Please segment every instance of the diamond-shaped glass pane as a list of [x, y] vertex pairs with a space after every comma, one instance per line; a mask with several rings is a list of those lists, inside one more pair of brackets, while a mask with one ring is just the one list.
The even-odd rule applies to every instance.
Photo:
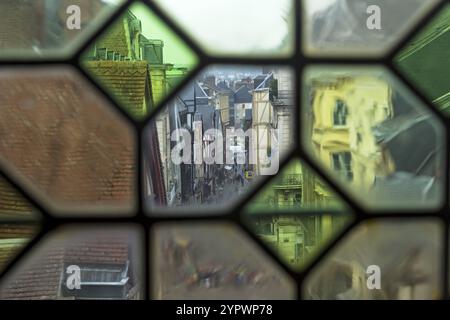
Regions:
[[303, 0], [304, 9], [303, 16], [304, 35], [303, 48], [308, 55], [323, 56], [338, 55], [379, 56], [385, 53], [401, 40], [404, 35], [414, 26], [437, 4], [439, 0], [381, 0], [374, 1], [364, 0], [326, 0], [322, 1], [312, 0]]
[[24, 300], [101, 299], [132, 300], [143, 299], [142, 248], [142, 236], [139, 229], [130, 226], [113, 227], [109, 226], [73, 225], [59, 228], [45, 236], [38, 244], [19, 261], [17, 266], [5, 275], [0, 283], [0, 298]]
[[443, 264], [442, 249], [443, 227], [438, 221], [430, 220], [415, 220], [411, 221], [382, 219], [363, 223], [353, 230], [325, 257], [306, 279], [303, 289], [303, 298], [311, 299], [377, 300], [381, 299], [394, 300], [439, 299], [442, 295], [442, 268]]
[[18, 181], [57, 214], [71, 212], [78, 214], [92, 211], [110, 214], [115, 212], [128, 213], [134, 208], [135, 200], [134, 192], [135, 148], [134, 133], [129, 123], [124, 120], [104, 98], [77, 73], [69, 67], [47, 67], [29, 68], [3, 68], [0, 73], [0, 103], [2, 110], [0, 121], [0, 163]]
[[147, 208], [151, 210], [184, 208], [197, 213], [199, 209], [214, 208], [213, 212], [220, 212], [244, 197], [247, 192], [265, 178], [278, 172], [280, 162], [293, 148], [295, 143], [292, 133], [295, 129], [293, 122], [296, 112], [294, 107], [293, 74], [289, 68], [277, 66], [230, 66], [216, 65], [206, 69], [183, 89], [177, 97], [163, 108], [152, 120], [144, 132], [143, 162], [145, 187], [144, 196]]
[[293, 52], [295, 28], [294, 17], [294, 4], [292, 0], [215, 0], [212, 4], [211, 0], [155, 0], [159, 7], [171, 18], [197, 43], [206, 51], [212, 55], [279, 56], [287, 56]]
[[140, 119], [153, 112], [172, 90], [176, 88], [197, 63], [197, 57], [189, 47], [156, 15], [146, 5], [136, 2], [116, 21], [110, 26], [106, 30], [83, 55], [82, 66], [103, 88], [115, 98], [120, 106], [133, 117]]
[[295, 270], [300, 271], [310, 263], [317, 255], [325, 247], [351, 222], [352, 216], [350, 211], [339, 197], [309, 168], [299, 160], [293, 160], [278, 173], [245, 207], [245, 219], [247, 224], [254, 233], [287, 264]]
[[308, 67], [304, 77], [305, 93], [302, 109], [302, 138], [305, 149], [325, 170], [327, 174], [353, 195], [360, 203], [370, 208], [398, 208], [414, 210], [420, 208], [436, 208], [442, 204], [445, 166], [444, 166], [446, 147], [445, 130], [439, 118], [401, 83], [381, 67], [319, 67]]
[[91, 36], [124, 1], [120, 0], [1, 0], [0, 5], [0, 58], [24, 59], [29, 58], [46, 58], [58, 56], [64, 56], [75, 53], [79, 46]]
[[450, 111], [450, 65], [449, 61], [450, 43], [450, 6], [446, 6], [418, 36], [412, 40], [410, 44], [396, 57], [396, 63], [400, 69], [414, 84], [418, 86], [428, 98], [434, 102], [439, 109], [448, 115]]
[[201, 223], [184, 225], [176, 224], [159, 224], [153, 230], [153, 286], [152, 290], [154, 298], [160, 300], [175, 300], [179, 299], [200, 300], [206, 300], [215, 299], [219, 300], [294, 299], [296, 292], [295, 282], [284, 272], [247, 237], [236, 227], [226, 224]]

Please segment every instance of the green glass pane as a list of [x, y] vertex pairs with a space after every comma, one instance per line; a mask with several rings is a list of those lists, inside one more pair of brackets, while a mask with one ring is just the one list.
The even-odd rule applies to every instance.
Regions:
[[2, 223], [0, 226], [0, 272], [7, 266], [16, 255], [20, 252], [37, 232], [38, 230], [37, 226], [30, 225], [12, 224]]
[[135, 3], [95, 41], [93, 45], [84, 53], [82, 60], [82, 67], [107, 91], [113, 96], [124, 110], [137, 119], [141, 119], [155, 110], [166, 97], [193, 69], [197, 63], [197, 58], [193, 51], [156, 15], [145, 4]]
[[436, 105], [438, 109], [448, 115], [450, 111], [450, 65], [449, 61], [450, 43], [450, 6], [446, 6], [432, 21], [428, 26], [415, 37], [407, 47], [402, 50], [396, 58], [395, 62], [403, 73]]
[[303, 298], [315, 300], [420, 300], [438, 299], [442, 298], [443, 282], [442, 276], [443, 272], [443, 227], [438, 220], [418, 220], [381, 219], [365, 222], [355, 228], [325, 256], [306, 278], [303, 289]]
[[439, 208], [444, 198], [444, 181], [446, 144], [445, 129], [440, 119], [424, 104], [400, 81], [383, 67], [329, 66], [307, 67], [304, 77], [304, 93], [302, 109], [302, 136], [305, 149], [333, 180], [364, 206], [371, 209], [401, 209], [416, 210], [420, 208]]
[[258, 193], [246, 206], [246, 210], [250, 213], [273, 212], [273, 210], [282, 210], [285, 212], [290, 211], [294, 212], [330, 209], [335, 210], [344, 209], [346, 205], [332, 189], [307, 166], [301, 161], [296, 159], [292, 161], [277, 174], [275, 178]]
[[352, 221], [352, 215], [344, 203], [332, 190], [329, 186], [316, 176], [314, 172], [299, 160], [293, 160], [249, 202], [245, 208], [245, 221], [252, 231], [290, 267], [297, 271], [301, 271], [316, 258], [319, 253]]
[[181, 299], [196, 300], [226, 300], [295, 299], [296, 289], [295, 282], [250, 239], [237, 227], [229, 224], [215, 223], [175, 224], [157, 224], [152, 231], [153, 262], [152, 273], [152, 290], [153, 298], [159, 300], [177, 300]]
[[106, 20], [123, 4], [124, 0], [6, 0], [1, 0], [0, 5], [0, 59], [34, 59], [60, 57], [66, 57], [75, 53], [84, 42], [97, 31]]

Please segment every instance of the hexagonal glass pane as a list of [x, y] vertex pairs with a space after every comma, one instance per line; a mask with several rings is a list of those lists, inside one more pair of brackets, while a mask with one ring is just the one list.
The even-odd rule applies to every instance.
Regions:
[[175, 300], [179, 299], [200, 300], [218, 299], [217, 300], [295, 299], [296, 291], [296, 286], [294, 281], [254, 243], [236, 227], [228, 224], [206, 223], [194, 224], [159, 224], [154, 228], [152, 242], [154, 261], [152, 280], [152, 293], [154, 298], [160, 300]]
[[296, 271], [300, 271], [310, 263], [352, 220], [352, 215], [344, 202], [313, 171], [298, 159], [292, 161], [285, 167], [253, 198], [249, 201], [245, 208], [245, 222], [253, 232], [289, 266]]
[[69, 67], [47, 67], [33, 68], [3, 68], [0, 73], [0, 103], [2, 110], [0, 121], [0, 164], [24, 187], [31, 192], [56, 214], [96, 212], [110, 214], [116, 212], [127, 214], [135, 207], [135, 138], [133, 129], [96, 90], [92, 87], [77, 73]]
[[0, 273], [26, 245], [38, 231], [38, 227], [34, 225], [5, 223], [0, 223]]
[[448, 115], [450, 111], [450, 85], [449, 81], [450, 67], [448, 60], [450, 45], [450, 6], [446, 6], [418, 36], [412, 40], [410, 44], [396, 57], [396, 64], [405, 75], [431, 100], [436, 104], [439, 109]]
[[379, 0], [375, 1], [361, 0], [328, 0], [324, 1], [308, 0], [303, 0], [304, 11], [303, 16], [303, 29], [304, 33], [303, 48], [306, 54], [317, 56], [363, 55], [368, 56], [379, 56], [384, 54], [397, 43], [432, 9], [441, 1], [437, 0]]
[[0, 59], [7, 59], [48, 58], [58, 56], [66, 56], [75, 52], [118, 8], [125, 0], [1, 0], [0, 5]]
[[190, 1], [176, 0], [155, 0], [159, 7], [171, 18], [200, 46], [208, 53], [213, 55], [242, 56], [287, 56], [293, 53], [295, 29], [294, 19], [294, 4], [292, 0], [215, 0], [213, 4], [208, 0], [194, 0]]
[[136, 2], [115, 22], [94, 43], [84, 54], [82, 60], [82, 67], [109, 93], [114, 97], [122, 108], [136, 119], [140, 119], [151, 113], [163, 102], [166, 97], [193, 69], [197, 63], [197, 58], [193, 51], [154, 13], [144, 4]]
[[442, 274], [443, 258], [442, 253], [443, 229], [441, 224], [436, 220], [416, 220], [410, 221], [391, 219], [382, 219], [362, 223], [340, 242], [319, 264], [306, 279], [303, 290], [303, 298], [312, 299], [376, 300], [381, 299], [394, 300], [439, 299], [442, 295]]
[[294, 127], [293, 120], [296, 113], [294, 106], [293, 74], [289, 68], [274, 66], [231, 66], [215, 65], [206, 69], [182, 90], [176, 99], [167, 104], [151, 121], [144, 132], [143, 162], [145, 187], [144, 194], [146, 207], [152, 211], [175, 211], [180, 208], [184, 212], [220, 212], [244, 197], [247, 192], [265, 178], [278, 172], [280, 162], [293, 149], [295, 142], [293, 137]]
[[414, 210], [424, 208], [436, 208], [442, 204], [445, 166], [444, 166], [446, 147], [445, 130], [439, 119], [401, 83], [381, 67], [319, 67], [308, 68], [304, 76], [305, 92], [302, 115], [303, 126], [302, 130], [304, 147], [309, 154], [324, 168], [326, 173], [363, 205], [371, 209], [403, 209]]
[[35, 300], [100, 299], [134, 300], [143, 299], [143, 272], [142, 237], [141, 230], [133, 226], [114, 227], [110, 226], [72, 225], [59, 228], [48, 234], [21, 259], [14, 268], [3, 277], [0, 283], [0, 299]]

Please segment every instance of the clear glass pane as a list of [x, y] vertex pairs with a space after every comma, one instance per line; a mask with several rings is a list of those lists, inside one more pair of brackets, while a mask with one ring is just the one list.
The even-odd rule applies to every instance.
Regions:
[[292, 54], [294, 46], [294, 5], [292, 0], [216, 0], [212, 3], [208, 0], [155, 0], [159, 7], [171, 18], [199, 45], [206, 51], [213, 55], [278, 56], [287, 56]]
[[129, 226], [117, 227], [105, 226], [75, 225], [60, 228], [46, 235], [23, 259], [18, 262], [18, 266], [6, 274], [0, 283], [0, 299], [37, 300], [96, 299], [136, 300], [142, 299], [143, 285], [142, 266], [143, 262], [142, 247], [142, 236], [139, 229]]
[[337, 55], [378, 56], [384, 54], [390, 49], [437, 4], [440, 0], [379, 0], [375, 1], [361, 0], [327, 0], [323, 1], [311, 0], [303, 0], [304, 8], [303, 16], [304, 24], [304, 34], [303, 49], [309, 55], [322, 56]]
[[144, 194], [146, 205], [152, 212], [165, 208], [170, 209], [183, 208], [183, 212], [199, 213], [199, 209], [211, 209], [205, 212], [220, 212], [244, 197], [247, 192], [265, 178], [278, 172], [280, 162], [293, 149], [295, 142], [293, 138], [294, 126], [293, 120], [296, 113], [294, 106], [293, 75], [290, 69], [278, 66], [230, 66], [216, 65], [206, 69], [182, 90], [176, 99], [167, 104], [152, 120], [144, 132], [144, 151], [143, 158], [145, 189]]
[[296, 284], [282, 270], [236, 227], [226, 224], [159, 224], [153, 230], [152, 246], [154, 251], [153, 286], [152, 290], [154, 298], [161, 300], [175, 300], [179, 299], [200, 300], [216, 300], [289, 299], [295, 298]]
[[0, 73], [0, 102], [2, 113], [0, 120], [0, 163], [17, 179], [21, 180], [23, 184], [57, 214], [73, 211], [77, 214], [92, 211], [110, 214], [116, 212], [127, 213], [134, 208], [135, 202], [134, 190], [135, 176], [135, 135], [131, 127], [96, 90], [74, 71], [67, 67], [47, 67], [29, 68], [3, 68]]
[[46, 58], [71, 54], [99, 28], [125, 0], [0, 0], [0, 58]]
[[328, 254], [307, 278], [303, 290], [304, 298], [311, 299], [377, 300], [383, 299], [392, 300], [440, 299], [442, 295], [442, 271], [443, 261], [442, 252], [443, 228], [437, 221], [429, 220], [417, 220], [409, 221], [401, 220], [383, 219], [364, 223], [355, 229]]
[[135, 2], [118, 21], [112, 24], [103, 35], [99, 37], [83, 56], [82, 65], [94, 78], [102, 86], [116, 99], [121, 107], [135, 118], [140, 119], [153, 112], [166, 97], [192, 70], [197, 63], [197, 57], [189, 47], [157, 16], [146, 6], [146, 5]]
[[450, 6], [446, 6], [444, 10], [427, 25], [421, 33], [415, 38], [411, 42], [396, 58], [396, 63], [404, 74], [421, 89], [428, 98], [434, 102], [441, 111], [448, 115], [450, 111], [450, 85], [449, 81], [450, 67], [448, 60], [450, 45]]
[[445, 149], [446, 145], [445, 130], [440, 120], [401, 83], [381, 67], [319, 67], [308, 67], [304, 77], [305, 95], [303, 101], [302, 127], [303, 141], [306, 150], [344, 190], [349, 191], [355, 199], [368, 208], [379, 209], [406, 209], [435, 208], [442, 204], [443, 198]]

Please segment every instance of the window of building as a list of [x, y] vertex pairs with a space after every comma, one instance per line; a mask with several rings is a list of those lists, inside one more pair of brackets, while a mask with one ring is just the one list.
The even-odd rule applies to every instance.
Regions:
[[348, 181], [352, 181], [353, 179], [352, 164], [352, 160], [351, 153], [349, 152], [340, 152], [338, 153], [333, 153], [332, 156], [332, 162], [333, 170], [339, 174], [340, 176], [345, 177]]
[[343, 126], [347, 125], [347, 120], [348, 110], [346, 104], [341, 100], [337, 100], [333, 111], [333, 125], [336, 126]]

